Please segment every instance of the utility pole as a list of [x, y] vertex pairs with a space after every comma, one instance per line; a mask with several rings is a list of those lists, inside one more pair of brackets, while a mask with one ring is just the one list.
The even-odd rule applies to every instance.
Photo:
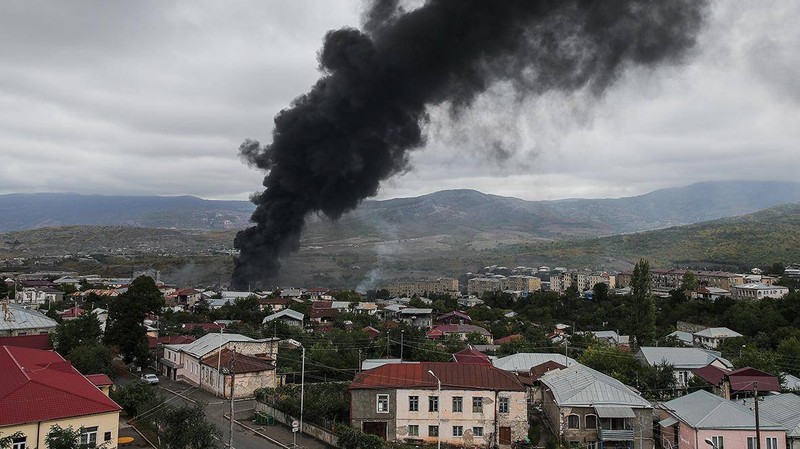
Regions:
[[759, 401], [758, 397], [757, 382], [753, 382], [754, 398], [755, 425], [756, 435], [756, 449], [761, 449], [760, 430], [759, 411], [759, 407], [758, 403]]
[[357, 372], [361, 372], [361, 354], [362, 350], [360, 349], [358, 349], [358, 363]]
[[564, 342], [565, 340], [565, 365], [568, 366], [569, 366], [568, 357], [568, 338], [565, 337]]
[[234, 395], [235, 373], [235, 365], [236, 349], [234, 345], [233, 350], [231, 357], [230, 368], [231, 379], [230, 396], [230, 416], [229, 431], [228, 448], [233, 449], [233, 434], [234, 412]]
[[400, 359], [402, 363], [403, 358], [404, 340], [404, 330], [401, 330], [401, 344]]

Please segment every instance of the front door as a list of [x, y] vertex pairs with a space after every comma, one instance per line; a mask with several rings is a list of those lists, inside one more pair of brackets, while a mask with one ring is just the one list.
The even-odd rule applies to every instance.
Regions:
[[504, 445], [510, 445], [511, 443], [511, 428], [509, 427], [500, 427], [499, 430], [499, 444]]
[[387, 422], [363, 422], [362, 427], [362, 431], [367, 434], [375, 435], [385, 440], [388, 438], [387, 433]]

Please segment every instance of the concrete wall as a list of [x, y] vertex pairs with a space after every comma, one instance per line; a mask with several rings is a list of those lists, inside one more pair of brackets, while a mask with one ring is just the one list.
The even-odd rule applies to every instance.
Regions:
[[[387, 441], [393, 441], [397, 438], [396, 419], [396, 415], [398, 408], [398, 402], [395, 390], [351, 390], [351, 426], [362, 431], [364, 422], [385, 422], [387, 425]], [[381, 394], [387, 394], [389, 397], [389, 408], [388, 413], [377, 413], [377, 396]], [[424, 406], [427, 411], [427, 397]], [[407, 408], [407, 401], [405, 404]]]
[[[305, 421], [303, 423], [302, 433], [308, 435], [334, 447], [338, 447], [337, 442], [338, 438], [333, 432]], [[293, 420], [299, 421], [299, 417], [293, 417], [266, 404], [259, 402], [255, 402], [255, 411], [266, 413], [275, 417], [275, 420], [290, 427]]]

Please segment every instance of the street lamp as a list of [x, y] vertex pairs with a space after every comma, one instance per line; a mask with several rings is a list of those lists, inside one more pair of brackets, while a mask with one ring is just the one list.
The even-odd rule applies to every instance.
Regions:
[[437, 449], [441, 449], [441, 407], [442, 403], [441, 398], [441, 380], [434, 374], [432, 370], [428, 370], [428, 373], [432, 375], [437, 381], [438, 386], [437, 409]]
[[705, 437], [704, 442], [709, 445], [714, 449], [718, 449], [716, 444], [715, 444], [711, 438], [706, 438]]

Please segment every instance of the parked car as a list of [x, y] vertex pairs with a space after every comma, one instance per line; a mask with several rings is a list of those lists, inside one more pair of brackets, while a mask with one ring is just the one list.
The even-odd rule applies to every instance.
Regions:
[[154, 374], [143, 374], [140, 378], [142, 381], [147, 383], [151, 385], [154, 385], [159, 383], [159, 381], [158, 377]]

